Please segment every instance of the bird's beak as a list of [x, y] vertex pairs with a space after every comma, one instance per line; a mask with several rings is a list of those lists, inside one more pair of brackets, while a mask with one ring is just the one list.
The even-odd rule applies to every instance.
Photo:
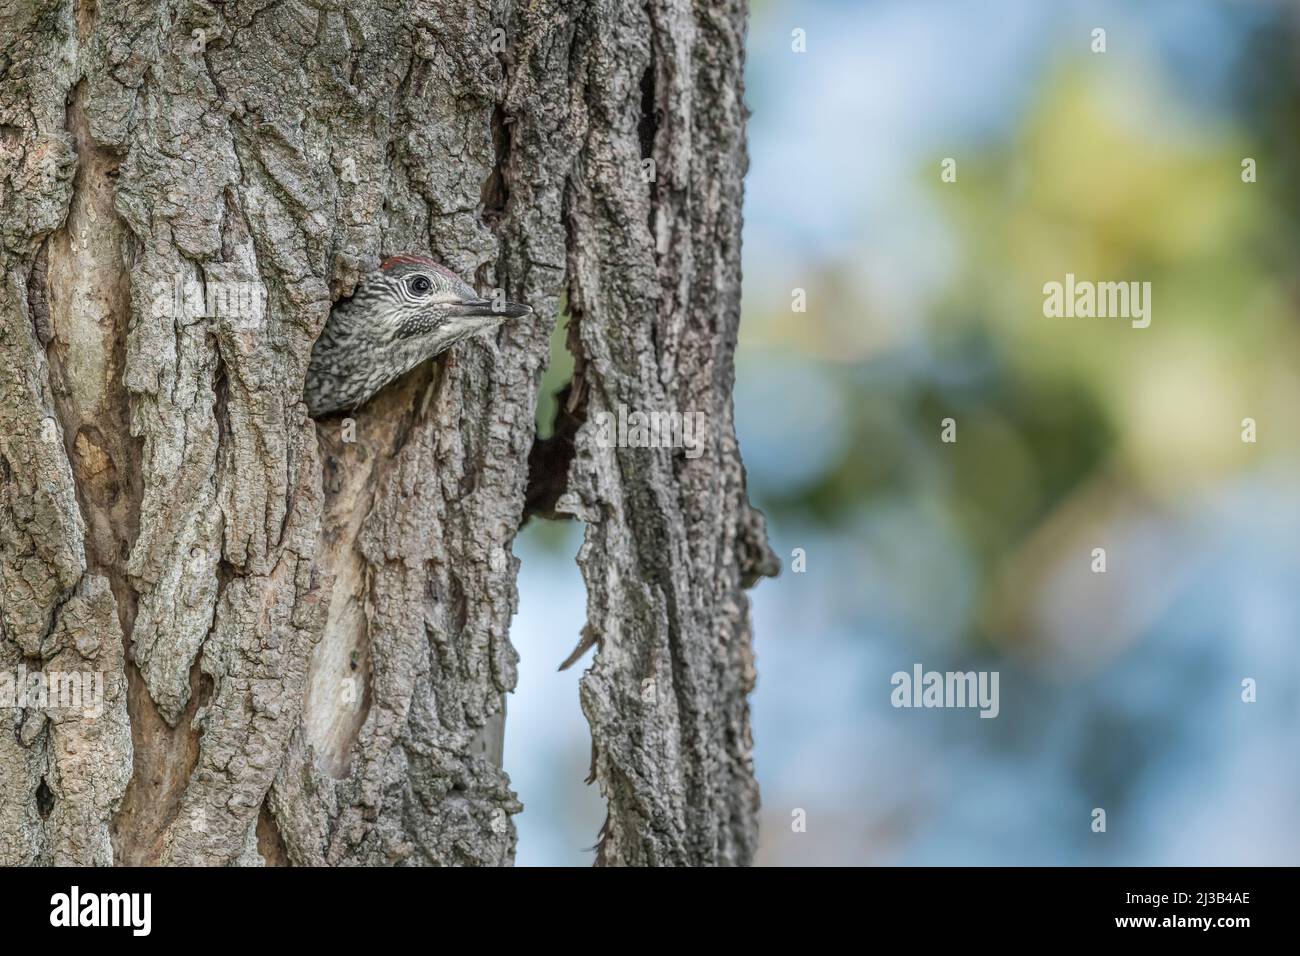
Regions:
[[518, 317], [532, 313], [532, 308], [526, 305], [509, 302], [496, 303], [493, 299], [469, 299], [453, 305], [448, 310], [449, 315], [457, 317], [473, 317], [494, 318], [501, 320]]

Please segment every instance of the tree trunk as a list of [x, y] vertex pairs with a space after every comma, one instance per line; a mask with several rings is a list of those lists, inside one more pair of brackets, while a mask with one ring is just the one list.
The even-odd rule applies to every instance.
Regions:
[[[103, 674], [101, 712], [27, 699], [0, 740], [0, 864], [505, 864], [513, 859], [518, 802], [499, 763], [505, 695], [516, 683], [508, 629], [517, 601], [512, 540], [529, 513], [586, 522], [579, 560], [590, 598], [586, 634], [598, 648], [580, 691], [593, 736], [593, 776], [609, 804], [598, 860], [610, 864], [739, 864], [752, 858], [758, 818], [747, 704], [754, 677], [745, 588], [776, 569], [759, 515], [748, 507], [730, 408], [740, 292], [740, 207], [744, 166], [743, 3], [428, 0], [406, 4], [16, 0], [0, 7], [0, 674]], [[331, 307], [382, 254], [427, 251], [480, 287], [499, 287], [537, 313], [410, 373], [348, 419], [310, 420], [300, 399], [310, 349]], [[594, 422], [620, 409], [699, 413], [707, 426], [705, 451], [609, 445]], [[553, 439], [535, 442], [534, 413], [551, 330], [567, 302], [575, 370]], [[224, 289], [254, 290], [243, 309], [212, 308]]]

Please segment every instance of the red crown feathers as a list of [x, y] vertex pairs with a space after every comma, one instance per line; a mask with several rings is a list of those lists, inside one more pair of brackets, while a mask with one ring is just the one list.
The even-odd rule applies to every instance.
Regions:
[[407, 253], [393, 255], [381, 262], [380, 269], [386, 271], [398, 265], [417, 265], [432, 269], [450, 278], [457, 279], [458, 277], [448, 269], [434, 260], [424, 255]]

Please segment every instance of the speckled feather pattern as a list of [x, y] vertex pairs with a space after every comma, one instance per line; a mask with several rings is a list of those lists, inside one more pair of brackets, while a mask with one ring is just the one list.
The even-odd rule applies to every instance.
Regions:
[[503, 320], [532, 310], [505, 302], [505, 311], [484, 314], [487, 302], [454, 273], [427, 257], [405, 253], [385, 260], [380, 268], [363, 276], [351, 297], [334, 306], [311, 355], [303, 396], [313, 418], [359, 407], [387, 384], [427, 359], [433, 358], [465, 338], [500, 324]]

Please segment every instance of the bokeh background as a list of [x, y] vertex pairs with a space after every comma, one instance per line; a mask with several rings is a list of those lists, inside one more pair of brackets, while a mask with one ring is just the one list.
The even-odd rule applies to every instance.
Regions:
[[[751, 166], [746, 184], [745, 285], [735, 411], [753, 499], [765, 512], [785, 572], [752, 592], [759, 671], [752, 715], [764, 805], [759, 863], [771, 865], [898, 864], [1300, 864], [1300, 10], [1295, 2], [960, 0], [753, 2], [748, 48]], [[533, 522], [515, 545], [522, 562], [520, 610], [512, 633], [523, 660], [507, 726], [505, 764], [527, 809], [518, 817], [520, 865], [588, 865], [604, 810], [599, 794], [585, 784], [590, 744], [576, 689], [582, 666], [557, 674], [584, 621], [585, 595], [574, 560], [582, 528]], [[974, 710], [898, 710], [890, 706], [890, 675], [918, 663], [935, 670], [998, 670], [1001, 716], [980, 720]], [[1152, 326], [1141, 330], [1119, 319], [1044, 318], [1042, 285], [1070, 272], [1083, 279], [1152, 282]], [[547, 389], [568, 377], [560, 340]], [[957, 443], [939, 442], [944, 417], [957, 420]], [[957, 183], [939, 181], [943, 158], [957, 160]], [[1107, 53], [1091, 53], [1093, 28], [1107, 29]], [[1107, 549], [1107, 573], [1092, 573], [1092, 548]], [[792, 549], [807, 551], [806, 573], [789, 572]], [[1107, 833], [1092, 833], [1092, 808], [1107, 810]], [[1257, 160], [1258, 182], [1242, 183], [1243, 158]], [[1242, 443], [1244, 417], [1257, 420], [1258, 442]], [[791, 311], [792, 289], [806, 289], [807, 312]], [[1242, 702], [1242, 679], [1257, 681], [1257, 702]], [[807, 812], [807, 832], [791, 832], [793, 809]], [[793, 29], [806, 30], [807, 52], [791, 51]]]

